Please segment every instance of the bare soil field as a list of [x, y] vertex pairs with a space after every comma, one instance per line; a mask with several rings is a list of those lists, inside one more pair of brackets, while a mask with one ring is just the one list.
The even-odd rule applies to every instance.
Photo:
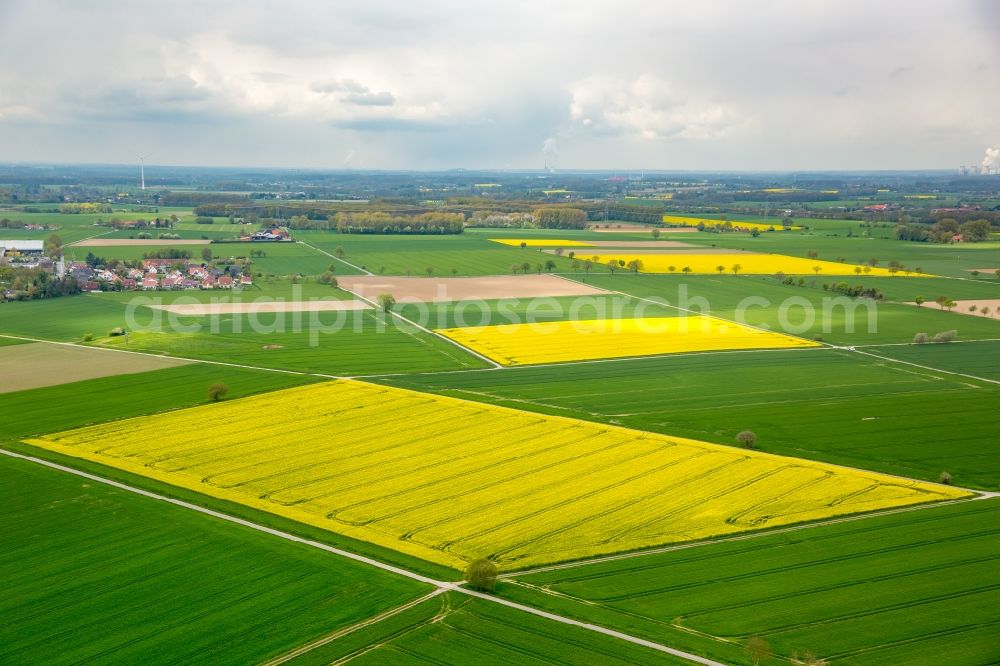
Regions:
[[245, 314], [268, 313], [337, 311], [370, 309], [372, 305], [360, 300], [352, 299], [348, 300], [279, 301], [243, 302], [221, 303], [195, 303], [150, 305], [149, 307], [181, 315], [192, 316], [221, 315], [226, 314]]
[[[638, 225], [628, 224], [616, 225], [612, 224], [611, 226], [607, 227], [595, 225], [589, 226], [587, 230], [604, 233], [621, 233], [650, 232], [653, 227], [649, 225]], [[666, 228], [658, 227], [662, 233], [676, 233], [695, 232], [699, 230], [695, 227], [674, 227]]]
[[[950, 311], [960, 314], [977, 316], [1000, 320], [1000, 299], [970, 299], [966, 300], [955, 300], [956, 306]], [[937, 309], [940, 307], [934, 303], [926, 302], [920, 307]], [[988, 308], [987, 312], [983, 313], [983, 308]], [[911, 306], [917, 303], [909, 302]], [[970, 310], [974, 306], [976, 310]]]
[[592, 246], [603, 247], [636, 248], [654, 247], [663, 248], [697, 248], [701, 246], [679, 241], [663, 241], [657, 240], [651, 241], [605, 240], [588, 240], [587, 243]]
[[0, 347], [0, 371], [4, 379], [0, 383], [0, 393], [4, 393], [55, 385], [108, 376], [143, 372], [186, 364], [190, 361], [139, 354], [131, 354], [112, 351], [39, 342]]
[[207, 245], [211, 240], [203, 239], [108, 239], [99, 237], [84, 240], [68, 244], [75, 247], [108, 247], [131, 246], [160, 246], [195, 245]]
[[379, 294], [390, 293], [400, 302], [482, 300], [555, 296], [596, 295], [610, 293], [605, 290], [592, 287], [549, 275], [513, 275], [509, 276], [438, 278], [364, 276], [345, 276], [337, 279], [341, 288], [369, 299], [375, 299]]

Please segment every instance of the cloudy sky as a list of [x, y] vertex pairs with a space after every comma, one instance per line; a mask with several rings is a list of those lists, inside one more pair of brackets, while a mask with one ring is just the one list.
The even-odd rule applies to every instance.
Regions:
[[421, 2], [252, 1], [174, 2], [0, 0], [0, 161], [129, 163], [140, 153], [161, 164], [433, 169], [444, 168], [565, 168], [650, 169], [832, 169], [949, 168], [981, 161], [987, 147], [1000, 145], [1000, 8], [990, 0], [739, 1], [639, 2], [429, 0]]

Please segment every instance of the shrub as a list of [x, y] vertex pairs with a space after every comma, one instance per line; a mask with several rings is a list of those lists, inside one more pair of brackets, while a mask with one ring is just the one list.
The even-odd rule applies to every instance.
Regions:
[[481, 558], [470, 562], [465, 573], [465, 579], [473, 588], [488, 592], [495, 591], [497, 579], [499, 571], [497, 565], [485, 558]]
[[936, 343], [946, 343], [951, 342], [957, 339], [958, 334], [957, 330], [951, 330], [947, 331], [940, 332], [934, 335], [932, 341]]
[[757, 437], [752, 431], [746, 430], [741, 432], [736, 436], [736, 440], [742, 444], [745, 448], [752, 449], [755, 445]]
[[923, 332], [919, 332], [915, 334], [913, 341], [916, 344], [925, 344], [928, 340], [928, 334]]
[[952, 485], [953, 481], [952, 476], [948, 471], [942, 471], [938, 478], [938, 482], [945, 485]]
[[83, 341], [88, 342], [89, 342], [93, 341], [94, 337], [95, 336], [91, 333], [87, 333], [83, 335]]

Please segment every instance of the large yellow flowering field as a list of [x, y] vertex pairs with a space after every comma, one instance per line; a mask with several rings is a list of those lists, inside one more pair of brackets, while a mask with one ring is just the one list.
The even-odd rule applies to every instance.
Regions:
[[[662, 221], [666, 224], [672, 226], [696, 226], [700, 223], [706, 227], [724, 226], [727, 221], [725, 220], [706, 218], [697, 218], [669, 215], [663, 215]], [[748, 231], [755, 229], [763, 231], [801, 230], [802, 226], [795, 226], [785, 227], [780, 224], [760, 223], [737, 220], [730, 220], [729, 224], [736, 229]]]
[[578, 253], [576, 258], [590, 260], [599, 264], [606, 264], [609, 260], [624, 261], [626, 266], [634, 259], [642, 262], [640, 272], [657, 273], [685, 273], [684, 268], [690, 268], [687, 272], [696, 274], [733, 273], [734, 266], [738, 265], [737, 273], [771, 275], [779, 272], [792, 275], [842, 276], [847, 275], [886, 276], [926, 276], [925, 274], [900, 271], [895, 274], [884, 268], [865, 266], [775, 254], [755, 254], [747, 253], [726, 255], [685, 253], [657, 254], [598, 253], [593, 255]]
[[574, 240], [546, 239], [506, 239], [492, 238], [491, 241], [509, 246], [520, 247], [523, 243], [525, 247], [592, 247], [592, 244], [584, 241]]
[[249, 506], [446, 565], [460, 567], [471, 558], [490, 556], [507, 569], [734, 533], [838, 515], [967, 496], [962, 490], [845, 468], [572, 419], [543, 415], [350, 380], [335, 381], [94, 426], [28, 440], [31, 444]]
[[521, 365], [654, 355], [698, 351], [775, 348], [792, 348], [821, 346], [817, 342], [745, 326], [708, 316], [683, 314], [675, 317], [604, 319], [511, 324], [441, 329], [435, 331], [503, 365]]

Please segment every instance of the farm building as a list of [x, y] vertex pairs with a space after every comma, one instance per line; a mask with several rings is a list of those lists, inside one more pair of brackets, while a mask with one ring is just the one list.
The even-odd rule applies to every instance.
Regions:
[[4, 256], [8, 252], [14, 254], [42, 254], [44, 249], [44, 243], [40, 240], [0, 240], [0, 256]]

